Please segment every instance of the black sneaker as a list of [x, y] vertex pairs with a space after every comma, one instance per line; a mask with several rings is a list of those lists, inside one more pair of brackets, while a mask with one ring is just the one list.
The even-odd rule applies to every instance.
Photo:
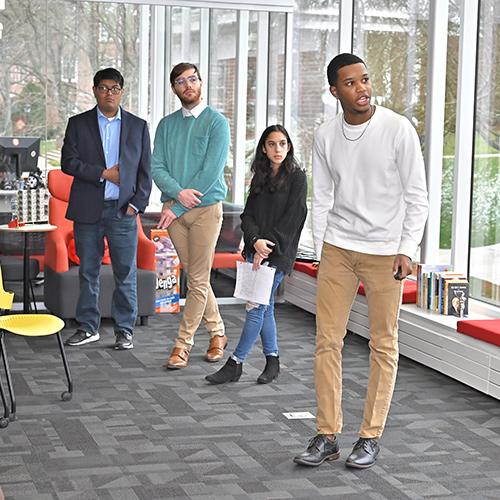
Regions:
[[132, 349], [133, 347], [133, 343], [132, 341], [133, 335], [129, 333], [121, 331], [115, 332], [115, 334], [116, 339], [115, 342], [115, 347], [114, 345], [115, 350], [123, 350]]
[[326, 460], [334, 460], [339, 458], [340, 454], [338, 441], [336, 438], [332, 441], [328, 439], [326, 435], [318, 434], [309, 441], [306, 451], [298, 455], [294, 458], [294, 462], [301, 465], [312, 466], [319, 466]]
[[380, 447], [377, 440], [372, 438], [359, 438], [357, 442], [355, 443], [352, 451], [346, 461], [346, 466], [349, 467], [364, 469], [373, 466], [380, 451]]
[[100, 334], [97, 332], [93, 333], [78, 329], [70, 338], [66, 340], [65, 345], [70, 346], [79, 346], [98, 341], [100, 338]]

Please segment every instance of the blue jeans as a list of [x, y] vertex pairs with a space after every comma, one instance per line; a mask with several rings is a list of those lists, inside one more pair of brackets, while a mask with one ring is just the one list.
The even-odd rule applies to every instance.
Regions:
[[100, 323], [100, 312], [98, 308], [99, 286], [99, 275], [104, 249], [104, 236], [108, 241], [115, 284], [115, 288], [112, 298], [111, 313], [115, 323], [114, 327], [115, 331], [123, 331], [132, 335], [137, 315], [137, 269], [136, 265], [137, 243], [138, 236], [136, 216], [123, 215], [118, 217], [117, 202], [106, 202], [100, 220], [95, 223], [74, 223], [74, 231], [76, 250], [80, 260], [79, 274], [80, 290], [76, 313], [76, 320], [83, 330], [94, 333], [98, 330]]
[[[248, 303], [245, 321], [238, 345], [233, 353], [234, 358], [241, 363], [245, 360], [257, 339], [260, 333], [264, 356], [278, 356], [278, 348], [276, 324], [274, 314], [274, 299], [275, 293], [284, 276], [284, 272], [276, 270], [270, 297], [269, 305], [254, 304]], [[248, 256], [246, 261], [253, 262], [253, 256]]]

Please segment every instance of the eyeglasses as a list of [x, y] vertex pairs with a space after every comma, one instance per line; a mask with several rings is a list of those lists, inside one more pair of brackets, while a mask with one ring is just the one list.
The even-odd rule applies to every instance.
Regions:
[[99, 93], [103, 94], [107, 94], [111, 91], [111, 94], [115, 95], [119, 94], [122, 90], [122, 88], [118, 85], [116, 85], [110, 88], [105, 85], [98, 85], [96, 88]]
[[179, 86], [185, 86], [188, 82], [192, 84], [196, 84], [200, 80], [197, 75], [192, 75], [185, 78], [179, 78], [175, 80], [174, 79], [174, 84], [178, 85]]

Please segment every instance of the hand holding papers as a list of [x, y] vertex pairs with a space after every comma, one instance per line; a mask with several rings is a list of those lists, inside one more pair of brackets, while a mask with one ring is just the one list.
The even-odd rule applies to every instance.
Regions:
[[260, 266], [258, 270], [252, 270], [252, 263], [244, 262], [237, 262], [237, 276], [234, 297], [248, 301], [268, 306], [274, 279], [275, 269], [268, 266]]

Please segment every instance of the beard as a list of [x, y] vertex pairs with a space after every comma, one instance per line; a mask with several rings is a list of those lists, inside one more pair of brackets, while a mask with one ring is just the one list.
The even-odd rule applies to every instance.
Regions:
[[197, 89], [199, 90], [192, 89], [192, 93], [191, 91], [188, 96], [183, 93], [185, 92], [176, 94], [179, 98], [181, 102], [184, 107], [190, 106], [199, 102], [201, 98], [201, 88]]

